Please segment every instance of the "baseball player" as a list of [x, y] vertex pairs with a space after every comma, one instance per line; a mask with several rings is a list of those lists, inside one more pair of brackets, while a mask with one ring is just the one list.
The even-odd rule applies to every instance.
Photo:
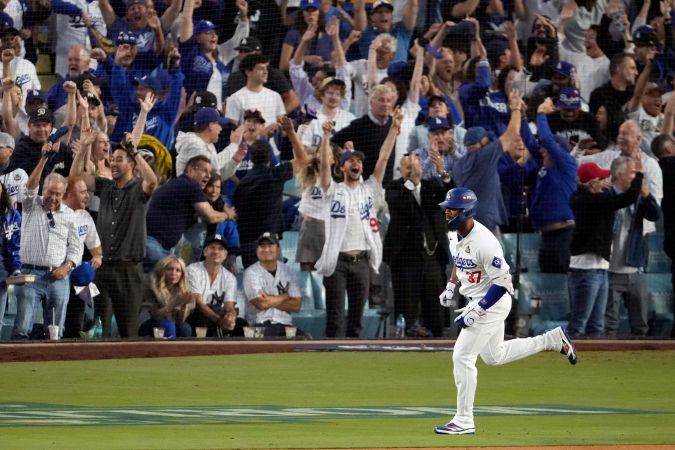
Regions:
[[475, 434], [473, 406], [477, 382], [476, 360], [479, 354], [487, 365], [499, 365], [511, 362], [545, 350], [557, 351], [566, 356], [571, 364], [577, 364], [576, 353], [570, 338], [562, 326], [535, 337], [504, 341], [504, 321], [511, 308], [513, 289], [509, 267], [505, 260], [500, 244], [491, 231], [471, 217], [478, 201], [474, 191], [460, 187], [448, 191], [445, 201], [440, 204], [444, 209], [449, 230], [457, 230], [457, 246], [453, 257], [455, 266], [450, 280], [440, 298], [441, 304], [449, 308], [456, 287], [468, 301], [467, 307], [455, 311], [459, 314], [455, 320], [460, 332], [453, 351], [454, 378], [457, 389], [457, 406], [455, 415], [448, 424], [434, 428], [437, 434]]

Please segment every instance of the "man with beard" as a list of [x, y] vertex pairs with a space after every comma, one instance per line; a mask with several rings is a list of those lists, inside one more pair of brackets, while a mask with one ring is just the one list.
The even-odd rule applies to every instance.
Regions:
[[59, 152], [51, 143], [47, 142], [41, 148], [40, 158], [30, 176], [26, 185], [26, 197], [22, 203], [23, 208], [22, 235], [20, 254], [24, 273], [36, 275], [35, 282], [17, 287], [16, 293], [18, 304], [12, 339], [29, 339], [33, 328], [35, 310], [37, 302], [41, 302], [43, 314], [43, 337], [49, 337], [47, 326], [53, 324], [59, 325], [59, 332], [62, 336], [70, 290], [69, 273], [80, 263], [82, 255], [82, 244], [79, 240], [75, 212], [62, 202], [67, 183], [64, 177], [56, 173], [51, 173], [45, 177], [42, 189], [43, 196], [38, 195], [39, 182], [52, 152]]
[[626, 54], [620, 54], [613, 57], [610, 62], [609, 73], [610, 71], [610, 80], [603, 85], [595, 89], [591, 94], [589, 104], [591, 113], [595, 114], [598, 110], [600, 106], [604, 106], [607, 111], [613, 111], [620, 110], [631, 98], [633, 94], [633, 88], [638, 74], [636, 64], [632, 55]]
[[[340, 156], [339, 166], [344, 176], [344, 182], [335, 183], [332, 178], [330, 150], [330, 123], [324, 124], [324, 134], [320, 148], [320, 185], [330, 212], [326, 219], [326, 239], [320, 259], [316, 263], [317, 272], [322, 274], [326, 295], [326, 337], [360, 337], [363, 306], [368, 295], [371, 269], [378, 273], [382, 259], [382, 244], [376, 211], [383, 202], [381, 185], [403, 116], [400, 110], [396, 108], [371, 175], [364, 181], [365, 172], [364, 161], [367, 157], [361, 151], [349, 149]], [[347, 294], [349, 307], [348, 316], [345, 324], [345, 290]]]
[[576, 88], [565, 87], [561, 90], [556, 103], [558, 113], [551, 114], [548, 118], [548, 122], [552, 132], [557, 135], [572, 143], [572, 146], [582, 140], [591, 139], [596, 142], [598, 148], [603, 149], [606, 145], [605, 139], [599, 131], [597, 122], [591, 114], [581, 110], [582, 104], [579, 92]]
[[218, 223], [233, 218], [235, 212], [229, 208], [222, 212], [214, 210], [208, 201], [204, 192], [206, 185], [211, 177], [212, 163], [206, 156], [198, 155], [191, 158], [186, 165], [185, 172], [176, 178], [163, 185], [155, 192], [149, 205], [146, 220], [147, 231], [146, 252], [144, 267], [146, 271], [150, 271], [157, 261], [171, 254], [173, 249], [178, 243], [181, 237], [196, 221], [195, 212], [205, 223]]

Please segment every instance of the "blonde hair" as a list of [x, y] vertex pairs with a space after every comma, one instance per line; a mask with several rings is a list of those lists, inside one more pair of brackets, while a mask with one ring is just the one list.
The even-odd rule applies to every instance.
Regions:
[[388, 84], [378, 84], [372, 88], [370, 94], [369, 98], [369, 102], [378, 96], [384, 94], [390, 94], [395, 95], [398, 93]]
[[[174, 255], [170, 255], [163, 258], [157, 262], [150, 276], [150, 286], [156, 297], [158, 302], [165, 306], [172, 304], [175, 296], [185, 293], [189, 291], [186, 266], [182, 259]], [[173, 262], [177, 262], [180, 267], [182, 275], [175, 287], [170, 289], [166, 286], [165, 277], [165, 272], [168, 266]]]

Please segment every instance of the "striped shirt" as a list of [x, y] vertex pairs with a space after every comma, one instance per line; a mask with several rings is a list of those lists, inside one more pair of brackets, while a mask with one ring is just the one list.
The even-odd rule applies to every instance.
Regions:
[[74, 211], [62, 202], [58, 211], [51, 212], [52, 220], [48, 216], [49, 211], [44, 208], [42, 197], [37, 195], [38, 188], [32, 190], [26, 190], [26, 196], [23, 202], [23, 218], [21, 230], [21, 236], [20, 257], [23, 264], [29, 264], [39, 266], [50, 266], [57, 267], [61, 265], [67, 260], [73, 262], [76, 266], [80, 264], [83, 251], [83, 246], [78, 236], [77, 219]]
[[277, 269], [274, 275], [261, 266], [260, 262], [257, 262], [246, 269], [244, 273], [244, 290], [247, 300], [245, 312], [245, 318], [251, 324], [259, 324], [269, 321], [273, 323], [288, 325], [293, 325], [292, 318], [290, 314], [280, 309], [274, 308], [270, 308], [266, 310], [259, 310], [250, 301], [259, 297], [261, 290], [269, 295], [274, 296], [280, 295], [284, 293], [288, 293], [289, 297], [301, 297], [301, 293], [297, 283], [294, 271], [287, 264], [277, 261]]

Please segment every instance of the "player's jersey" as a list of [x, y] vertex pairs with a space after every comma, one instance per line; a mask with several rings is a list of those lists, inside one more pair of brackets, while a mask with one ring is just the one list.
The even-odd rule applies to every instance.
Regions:
[[474, 226], [468, 235], [460, 240], [457, 233], [456, 243], [453, 253], [453, 258], [456, 269], [456, 276], [461, 283], [459, 291], [462, 295], [473, 300], [479, 300], [483, 298], [492, 284], [497, 284], [506, 288], [511, 294], [513, 290], [510, 280], [509, 267], [505, 260], [502, 248], [499, 242], [489, 229], [474, 220]]

